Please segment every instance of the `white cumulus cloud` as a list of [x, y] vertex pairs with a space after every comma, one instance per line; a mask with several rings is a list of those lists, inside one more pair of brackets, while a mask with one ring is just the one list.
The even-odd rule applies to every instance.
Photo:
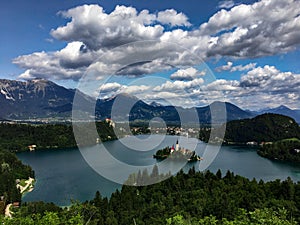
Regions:
[[192, 25], [188, 22], [188, 20], [187, 16], [182, 13], [178, 13], [176, 10], [172, 9], [167, 9], [169, 10], [162, 11], [158, 13], [157, 20], [163, 24], [168, 24], [172, 26], [188, 26]]
[[233, 72], [240, 71], [240, 72], [243, 71], [247, 71], [255, 68], [257, 64], [258, 63], [250, 63], [245, 65], [241, 65], [233, 66], [233, 63], [231, 62], [227, 62], [227, 64], [216, 68], [215, 70], [218, 72], [227, 71]]
[[184, 91], [195, 88], [200, 88], [200, 84], [201, 86], [204, 82], [205, 81], [201, 78], [196, 78], [196, 79], [189, 81], [183, 81], [177, 80], [173, 82], [169, 81], [167, 81], [163, 84], [160, 86], [155, 87], [153, 90], [156, 91], [176, 91], [180, 90]]
[[[148, 9], [138, 11], [135, 7], [117, 6], [109, 14], [100, 5], [83, 5], [58, 13], [69, 21], [60, 26], [52, 29], [51, 34], [55, 39], [67, 42], [65, 47], [52, 52], [42, 51], [16, 57], [12, 62], [25, 70], [18, 78], [29, 79], [36, 77], [51, 79], [62, 80], [71, 79], [77, 81], [90, 68], [97, 67], [96, 79], [101, 79], [103, 75], [114, 72], [121, 76], [139, 76], [159, 72], [173, 68], [184, 68], [171, 75], [172, 80], [154, 88], [155, 94], [160, 91], [166, 96], [189, 96], [199, 102], [203, 102], [203, 96], [199, 90], [199, 85], [205, 85], [198, 71], [191, 69], [204, 60], [217, 59], [225, 57], [229, 62], [215, 70], [219, 71], [244, 72], [241, 80], [232, 81], [220, 80], [206, 87], [207, 92], [209, 90], [217, 96], [219, 91], [223, 91], [228, 98], [242, 105], [253, 105], [259, 102], [265, 103], [286, 100], [291, 106], [298, 99], [299, 75], [291, 72], [282, 72], [271, 66], [258, 67], [255, 63], [244, 65], [236, 65], [232, 64], [239, 59], [272, 56], [292, 51], [298, 48], [300, 44], [300, 1], [294, 0], [262, 0], [249, 4], [234, 5], [233, 1], [224, 1], [219, 5], [221, 9], [198, 27], [191, 26], [188, 17], [182, 12], [171, 9], [151, 13]], [[134, 90], [139, 90], [141, 94], [149, 92], [148, 87], [129, 87], [116, 84], [104, 87], [102, 91], [117, 91], [126, 89], [134, 94]], [[114, 48], [121, 45], [143, 40], [155, 40], [155, 43], [147, 44], [137, 44], [120, 47], [118, 51], [113, 51]], [[134, 64], [129, 64], [128, 56]], [[101, 61], [94, 61], [101, 56]], [[272, 94], [273, 98], [265, 97]]]
[[257, 57], [287, 52], [295, 49], [300, 43], [300, 36], [299, 32], [295, 32], [300, 29], [300, 2], [293, 0], [262, 0], [249, 5], [242, 4], [232, 8], [228, 11], [224, 9], [221, 10], [211, 17], [208, 21], [200, 26], [200, 35], [213, 35], [222, 32], [224, 34], [219, 35], [215, 45], [214, 44], [208, 52], [208, 56], [214, 56], [218, 55], [223, 56], [228, 56], [240, 58], [251, 57]]
[[225, 1], [220, 1], [218, 5], [218, 8], [232, 8], [235, 4], [233, 0], [223, 0]]
[[84, 5], [61, 12], [60, 14], [67, 18], [71, 18], [71, 21], [65, 25], [51, 31], [52, 36], [60, 40], [71, 41], [81, 41], [87, 45], [89, 49], [97, 50], [101, 48], [110, 48], [131, 42], [136, 41], [159, 38], [162, 34], [164, 29], [160, 24], [151, 25], [156, 21], [156, 15], [149, 13], [148, 9], [138, 12], [134, 7], [118, 6], [109, 14], [105, 13], [104, 9], [98, 5]]
[[201, 72], [196, 69], [192, 67], [191, 67], [184, 69], [180, 69], [174, 73], [172, 75], [171, 73], [170, 79], [172, 80], [176, 80], [187, 81], [195, 79], [195, 78], [200, 76], [204, 76], [206, 73], [205, 71], [201, 71]]

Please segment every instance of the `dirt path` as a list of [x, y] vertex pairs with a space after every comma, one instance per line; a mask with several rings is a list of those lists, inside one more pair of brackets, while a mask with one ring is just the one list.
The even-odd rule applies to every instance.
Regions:
[[11, 213], [10, 208], [12, 205], [13, 204], [8, 204], [6, 207], [5, 211], [5, 215], [6, 217], [10, 217], [11, 218], [12, 217]]
[[17, 187], [17, 188], [21, 189], [20, 190], [21, 195], [25, 190], [27, 190], [30, 185], [32, 185], [32, 184], [34, 180], [33, 178], [29, 177], [29, 179], [25, 181], [25, 185], [26, 184], [24, 187], [18, 184]]

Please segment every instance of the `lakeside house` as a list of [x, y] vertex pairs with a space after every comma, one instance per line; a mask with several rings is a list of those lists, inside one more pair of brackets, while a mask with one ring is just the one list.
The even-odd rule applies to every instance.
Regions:
[[13, 202], [12, 205], [13, 207], [18, 208], [20, 207], [20, 202]]
[[300, 149], [294, 149], [294, 152], [298, 154], [299, 152], [300, 154]]
[[266, 145], [270, 145], [274, 143], [272, 142], [262, 142], [261, 141], [260, 146]]
[[35, 151], [37, 146], [34, 144], [33, 145], [29, 145], [28, 148], [30, 151]]
[[251, 145], [255, 146], [259, 144], [255, 141], [250, 141], [245, 144], [247, 145]]
[[112, 119], [108, 118], [107, 119], [106, 117], [105, 122], [109, 124], [109, 126], [113, 127], [114, 129], [115, 127], [115, 123]]

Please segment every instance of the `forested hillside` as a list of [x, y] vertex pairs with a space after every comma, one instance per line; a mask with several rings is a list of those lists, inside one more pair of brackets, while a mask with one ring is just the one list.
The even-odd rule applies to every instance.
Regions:
[[268, 143], [261, 146], [258, 151], [258, 154], [264, 157], [266, 157], [272, 159], [288, 161], [296, 162], [300, 162], [300, 140], [296, 138], [292, 138], [290, 139], [285, 139], [272, 143]]
[[98, 191], [93, 200], [83, 203], [73, 203], [69, 209], [59, 209], [52, 204], [38, 203], [29, 203], [21, 207], [13, 220], [7, 220], [4, 224], [19, 224], [18, 221], [28, 221], [21, 224], [32, 224], [32, 218], [37, 218], [41, 221], [45, 220], [52, 224], [104, 224], [108, 225], [149, 224], [154, 225], [159, 224], [267, 224], [286, 224], [295, 224], [300, 222], [300, 215], [299, 211], [300, 201], [300, 183], [296, 184], [289, 179], [282, 182], [278, 180], [265, 183], [262, 181], [250, 180], [227, 171], [224, 177], [219, 170], [216, 174], [209, 172], [196, 172], [192, 168], [187, 174], [180, 172], [175, 176], [169, 179], [154, 185], [141, 187], [133, 186], [125, 186], [113, 193], [110, 199], [102, 197]]
[[[225, 125], [226, 127], [225, 135], [223, 140], [223, 144], [244, 145], [248, 143], [258, 145], [260, 146], [257, 152], [260, 156], [272, 159], [296, 162], [300, 162], [300, 145], [300, 128], [294, 119], [286, 116], [275, 114], [267, 113], [251, 119], [246, 119], [231, 121], [223, 125], [219, 130], [223, 130]], [[211, 130], [209, 129], [201, 129], [199, 135], [199, 139], [205, 142], [209, 142]], [[218, 134], [218, 129], [217, 132], [213, 132]]]
[[2, 197], [0, 200], [0, 213], [3, 213], [6, 203], [19, 202], [21, 201], [21, 195], [19, 190], [17, 189], [16, 184], [16, 179], [27, 179], [30, 177], [34, 178], [34, 173], [32, 169], [28, 166], [27, 165], [23, 165], [21, 161], [17, 159], [16, 155], [10, 152], [6, 151], [0, 150], [0, 196]]
[[250, 141], [263, 142], [271, 142], [283, 139], [295, 137], [300, 138], [300, 129], [298, 124], [291, 118], [286, 116], [275, 114], [263, 114], [265, 115], [260, 115], [252, 119], [247, 119], [239, 120], [228, 122], [226, 126], [225, 141], [228, 142], [234, 142], [245, 143]]
[[[57, 148], [69, 148], [78, 147], [74, 137], [73, 130], [72, 126], [67, 124], [40, 124], [36, 125], [32, 124], [18, 124], [0, 123], [0, 149], [6, 149], [13, 152], [22, 151], [28, 150], [28, 145], [36, 145], [36, 149]], [[97, 122], [96, 125], [99, 137], [102, 141], [108, 140], [109, 135], [111, 139], [115, 139], [116, 137], [112, 128], [109, 123], [103, 122]], [[86, 130], [85, 135], [86, 133], [87, 138], [89, 136]], [[97, 140], [93, 140], [94, 145]]]
[[[268, 113], [268, 114], [259, 115], [254, 118], [250, 119], [246, 119], [230, 121], [222, 126], [226, 126], [226, 130], [224, 139], [223, 143], [229, 143], [244, 144], [248, 142], [255, 142], [259, 143], [264, 142], [271, 142], [289, 138], [300, 138], [300, 130], [299, 126], [295, 121], [295, 120], [289, 117], [281, 115]], [[210, 130], [202, 129], [199, 135], [200, 139], [207, 142], [210, 134]]]

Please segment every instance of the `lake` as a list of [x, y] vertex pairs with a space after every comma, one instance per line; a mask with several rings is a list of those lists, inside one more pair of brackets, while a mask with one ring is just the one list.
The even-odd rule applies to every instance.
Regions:
[[[114, 175], [123, 172], [121, 165], [117, 165], [111, 164], [107, 156], [98, 154], [108, 148], [110, 154], [122, 161], [133, 166], [148, 165], [152, 165], [156, 162], [152, 155], [159, 149], [175, 144], [179, 137], [177, 136], [165, 136], [164, 140], [161, 135], [153, 135], [153, 139], [147, 139], [147, 135], [141, 135], [137, 137], [127, 137], [121, 140], [108, 142], [103, 144], [83, 149], [81, 152], [77, 149], [53, 150], [44, 150], [32, 152], [17, 153], [18, 158], [24, 163], [29, 165], [34, 169], [37, 181], [34, 190], [23, 197], [23, 201], [40, 201], [53, 202], [61, 206], [65, 206], [70, 204], [71, 200], [76, 200], [83, 201], [92, 199], [98, 189], [103, 196], [108, 196], [117, 189], [122, 185], [104, 178], [107, 174], [100, 176], [98, 172], [104, 169]], [[300, 181], [300, 165], [273, 161], [263, 158], [257, 155], [255, 149], [247, 147], [229, 146], [222, 146], [217, 156], [207, 169], [215, 173], [220, 168], [224, 176], [227, 170], [248, 178], [267, 181], [278, 179], [284, 180], [289, 176], [295, 181]], [[195, 150], [201, 157], [207, 145], [195, 139], [193, 140], [197, 142]], [[160, 167], [160, 172], [167, 172], [169, 168], [176, 168], [176, 162], [170, 162], [170, 167], [164, 166]], [[197, 171], [200, 162], [187, 164], [184, 168], [185, 172], [194, 165]], [[180, 145], [185, 146], [189, 144], [190, 139], [180, 137]], [[83, 157], [83, 154], [94, 165], [92, 169]], [[131, 147], [135, 146], [141, 151], [137, 151]]]

